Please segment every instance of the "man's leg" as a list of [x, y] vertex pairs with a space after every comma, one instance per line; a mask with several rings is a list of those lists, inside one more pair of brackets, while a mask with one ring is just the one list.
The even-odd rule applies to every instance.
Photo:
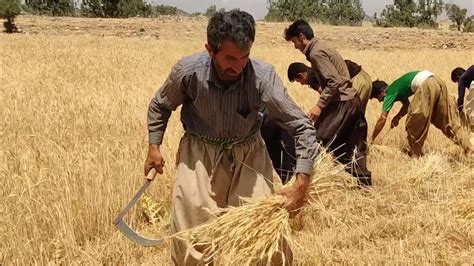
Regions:
[[366, 163], [366, 158], [367, 148], [366, 144], [367, 130], [367, 124], [361, 109], [360, 99], [357, 97], [351, 100], [340, 102], [336, 102], [331, 104], [324, 110], [316, 127], [317, 131], [318, 137], [326, 148], [331, 152], [338, 162], [346, 166], [346, 171], [358, 179], [360, 183], [370, 184], [370, 171], [367, 170]]
[[369, 186], [371, 185], [371, 173], [367, 168], [367, 123], [361, 106], [360, 99], [356, 97], [352, 100], [347, 102], [345, 106], [346, 111], [344, 112], [346, 117], [342, 121], [341, 127], [343, 132], [344, 142], [344, 154], [340, 160], [347, 166], [345, 170], [358, 179], [359, 184]]
[[406, 129], [408, 142], [412, 155], [417, 156], [422, 156], [423, 154], [422, 148], [427, 137], [434, 105], [438, 97], [430, 88], [430, 84], [434, 81], [432, 78], [428, 78], [423, 84], [423, 86], [416, 91], [410, 104], [408, 111], [406, 122]]
[[368, 132], [367, 123], [364, 115], [361, 110], [361, 115], [357, 122], [353, 132], [349, 137], [348, 143], [355, 143], [348, 146], [355, 145], [355, 152], [353, 160], [351, 164], [351, 171], [352, 175], [358, 178], [359, 185], [372, 186], [371, 173], [367, 167], [367, 130]]
[[333, 102], [328, 105], [322, 112], [315, 125], [318, 140], [328, 151], [332, 153], [335, 158], [338, 159], [344, 154], [344, 136], [340, 134], [342, 130], [340, 129], [343, 124], [343, 120], [345, 117], [345, 110], [344, 106], [346, 102]]
[[433, 81], [426, 84], [438, 96], [438, 100], [433, 110], [433, 113], [431, 121], [433, 124], [435, 126], [443, 132], [443, 134], [452, 140], [458, 145], [462, 147], [465, 151], [469, 150], [471, 146], [467, 132], [462, 128], [460, 120], [459, 114], [456, 108], [456, 103], [454, 98], [448, 94], [446, 86], [444, 82], [438, 78], [434, 77]]
[[[216, 158], [216, 147], [191, 136], [184, 136], [180, 144], [177, 162], [177, 172], [172, 195], [172, 216], [171, 228], [173, 233], [185, 230], [196, 226], [207, 221], [212, 217], [211, 212], [227, 205], [227, 193], [231, 180], [231, 173], [227, 171], [228, 167], [222, 166], [227, 162], [222, 162], [216, 169], [215, 175], [211, 178], [211, 174]], [[204, 248], [194, 248], [187, 242], [183, 240], [173, 239], [171, 250], [171, 257], [174, 265], [193, 265], [206, 263], [205, 259], [202, 253]]]
[[468, 121], [471, 134], [474, 133], [474, 81], [470, 84], [470, 89], [467, 91], [465, 100], [464, 105], [464, 111]]

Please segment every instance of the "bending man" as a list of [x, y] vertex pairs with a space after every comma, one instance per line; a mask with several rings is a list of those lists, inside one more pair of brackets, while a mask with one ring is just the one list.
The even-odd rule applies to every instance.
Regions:
[[371, 186], [371, 173], [367, 168], [366, 151], [367, 125], [361, 103], [356, 91], [351, 85], [349, 72], [346, 64], [338, 52], [322, 41], [316, 38], [310, 25], [305, 20], [297, 20], [285, 30], [285, 40], [293, 42], [295, 48], [301, 51], [310, 63], [316, 79], [321, 87], [321, 95], [315, 106], [310, 111], [310, 117], [315, 124], [319, 141], [332, 152], [337, 160], [346, 166], [346, 170], [358, 179], [360, 185]]
[[[440, 130], [468, 153], [472, 153], [472, 148], [466, 133], [462, 129], [458, 112], [456, 110], [456, 105], [453, 98], [448, 95], [447, 89], [445, 83], [438, 77], [428, 71], [413, 71], [405, 74], [396, 80], [389, 87], [386, 82], [377, 80], [373, 84], [373, 88], [371, 98], [376, 98], [383, 103], [382, 112], [375, 126], [372, 136], [372, 142], [374, 142], [386, 123], [387, 117], [395, 102], [400, 101], [403, 105], [399, 112], [391, 121], [391, 128], [396, 127], [403, 116], [407, 115], [406, 126], [409, 148], [408, 154], [415, 156], [419, 156], [423, 155], [422, 148], [428, 134], [428, 130], [431, 123]], [[414, 94], [411, 104], [408, 98]]]

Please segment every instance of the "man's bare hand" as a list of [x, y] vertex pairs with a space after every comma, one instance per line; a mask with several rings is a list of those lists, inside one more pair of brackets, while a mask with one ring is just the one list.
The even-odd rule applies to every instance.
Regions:
[[310, 178], [308, 174], [298, 173], [295, 182], [291, 185], [280, 190], [277, 194], [285, 196], [286, 198], [285, 208], [290, 212], [290, 217], [296, 216], [303, 205], [307, 202], [308, 198], [308, 189], [310, 185]]
[[145, 176], [147, 175], [149, 171], [153, 168], [157, 169], [156, 170], [159, 174], [163, 174], [163, 170], [165, 162], [165, 161], [160, 151], [160, 150], [159, 146], [154, 144], [150, 144], [149, 147], [147, 158], [145, 162], [144, 171]]
[[398, 118], [397, 116], [393, 118], [391, 122], [391, 127], [392, 129], [398, 126], [400, 119], [401, 118]]
[[316, 106], [312, 107], [308, 114], [309, 118], [314, 122], [312, 123], [316, 123], [316, 122], [318, 119], [320, 115], [322, 110], [321, 109], [320, 107]]

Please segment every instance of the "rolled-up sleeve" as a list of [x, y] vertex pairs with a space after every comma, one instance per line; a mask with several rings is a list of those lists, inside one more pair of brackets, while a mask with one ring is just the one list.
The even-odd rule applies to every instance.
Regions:
[[312, 174], [312, 172], [314, 161], [319, 151], [319, 146], [316, 139], [316, 130], [309, 119], [288, 94], [282, 82], [273, 69], [271, 69], [261, 82], [263, 92], [262, 99], [268, 110], [270, 118], [285, 128], [295, 137], [297, 161], [296, 164], [296, 173]]
[[325, 85], [323, 89], [317, 104], [315, 104], [323, 110], [339, 92], [339, 88], [344, 84], [340, 77], [336, 69], [330, 60], [329, 56], [323, 51], [318, 51], [312, 54], [310, 59], [312, 66], [316, 66], [316, 67], [324, 80]]
[[148, 108], [148, 116], [147, 123], [148, 121], [149, 143], [152, 144], [162, 144], [164, 134], [171, 114], [177, 107], [183, 103], [186, 96], [185, 91], [185, 86], [184, 82], [185, 76], [183, 72], [183, 66], [178, 62], [173, 68], [170, 74], [165, 82], [157, 92], [155, 96], [151, 101]]

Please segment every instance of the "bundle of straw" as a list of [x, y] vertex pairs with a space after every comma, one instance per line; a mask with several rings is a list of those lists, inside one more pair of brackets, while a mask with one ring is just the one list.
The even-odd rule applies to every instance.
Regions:
[[[285, 256], [281, 251], [286, 245], [297, 246], [291, 235], [289, 212], [284, 208], [285, 198], [277, 194], [265, 199], [244, 199], [245, 203], [239, 207], [230, 207], [220, 211], [213, 219], [201, 225], [179, 233], [174, 236], [188, 241], [196, 247], [204, 247], [204, 255], [207, 260], [212, 260], [218, 264], [247, 265], [278, 260], [285, 265]], [[331, 156], [326, 153], [322, 153], [316, 160], [309, 193], [311, 203], [323, 194], [337, 187], [346, 187], [354, 181], [344, 172], [342, 166], [337, 166], [333, 161]]]

